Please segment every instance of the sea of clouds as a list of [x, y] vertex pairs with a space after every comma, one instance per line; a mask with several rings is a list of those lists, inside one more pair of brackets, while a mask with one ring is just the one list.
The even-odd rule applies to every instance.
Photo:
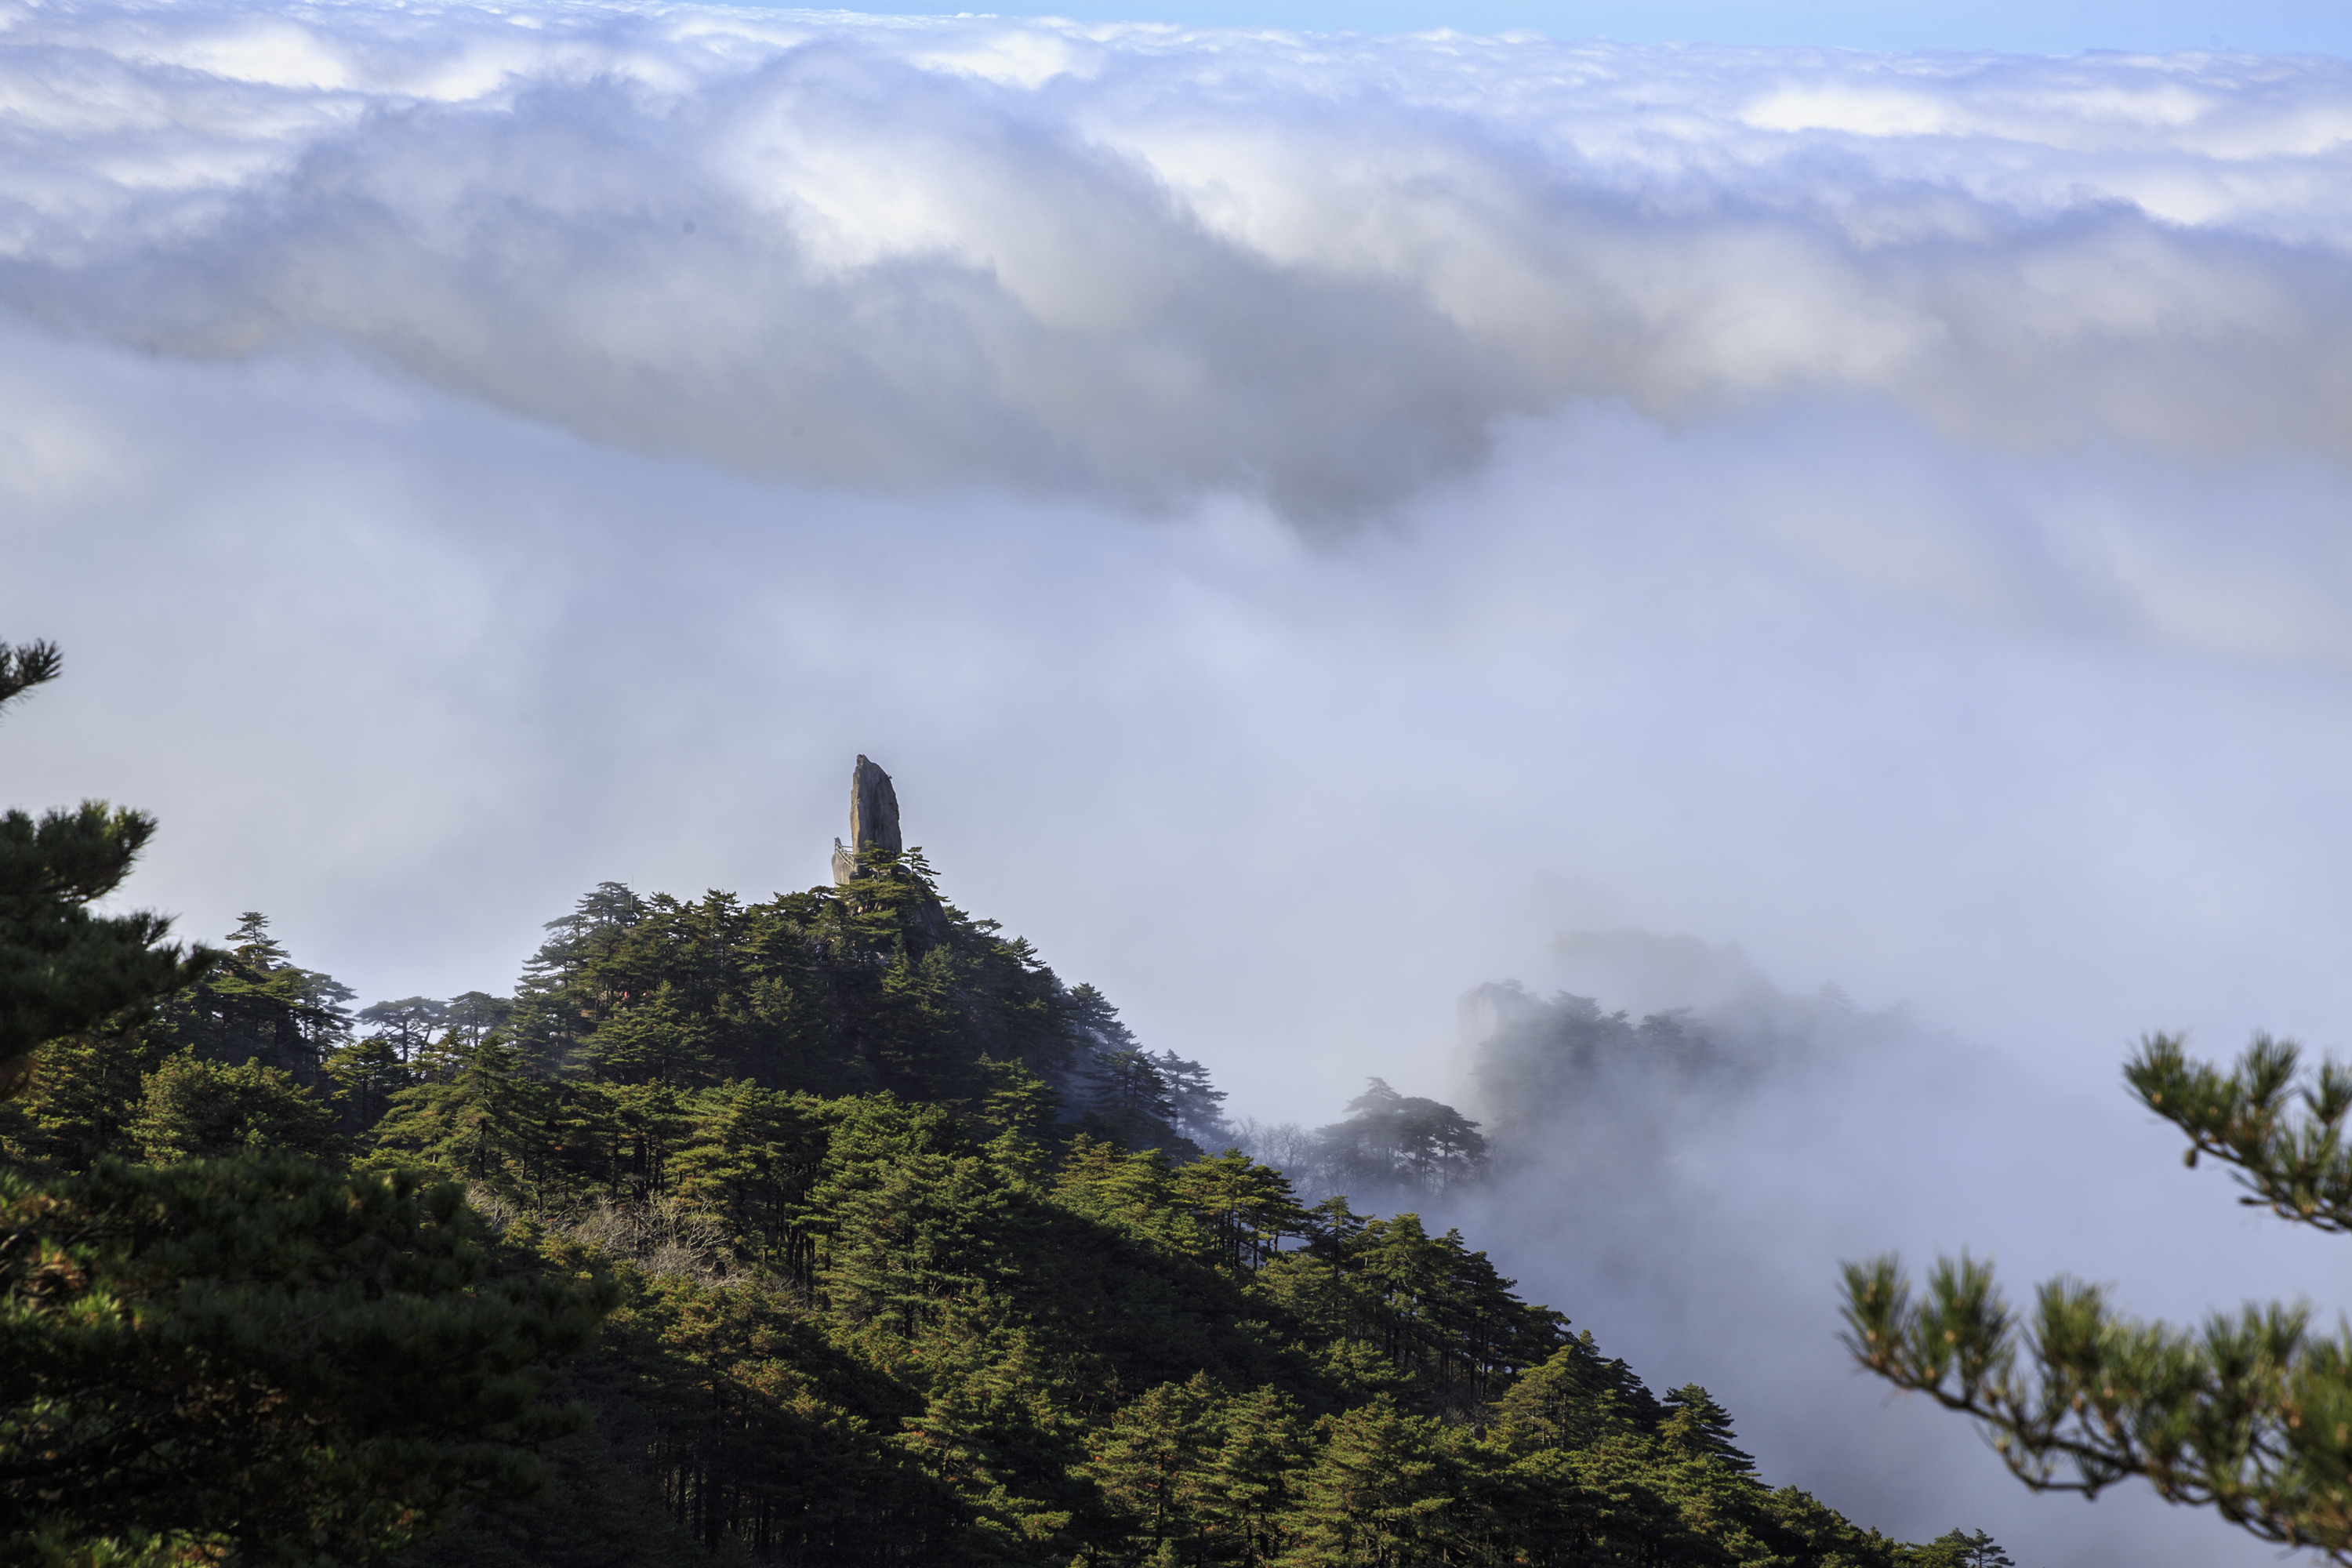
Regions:
[[1876, 395], [1949, 435], [2030, 451], [2111, 437], [2208, 453], [2341, 452], [2352, 426], [2344, 63], [2215, 57], [2042, 60], [1631, 47], [1446, 37], [1382, 39], [662, 7], [13, 5], [6, 7], [0, 296], [50, 328], [180, 356], [237, 356], [330, 333], [446, 389], [602, 439], [806, 480], [897, 487], [980, 481], [1171, 505], [1207, 490], [1260, 498], [1301, 522], [1374, 516], [1489, 456], [1496, 420], [1596, 398], [1680, 421], [1782, 395]]
[[[1753, 1095], [1690, 1107], [1681, 1141], [1562, 1147], [1558, 1186], [1499, 1194], [1478, 1239], [1661, 1385], [1700, 1377], [1738, 1415], [1767, 1470], [1911, 1536], [1983, 1523], [2025, 1563], [2202, 1566], [2269, 1559], [2254, 1543], [2155, 1505], [2028, 1499], [1948, 1416], [1881, 1400], [1833, 1345], [1834, 1262], [1882, 1247], [1990, 1249], [2018, 1283], [2064, 1267], [2122, 1282], [2128, 1305], [2181, 1317], [2249, 1291], [2333, 1298], [2310, 1241], [2242, 1216], [2116, 1089], [2116, 1063], [2141, 1029], [2184, 1026], [2218, 1054], [2259, 1025], [2334, 1046], [2352, 1014], [2352, 64], [2220, 53], [2035, 58], [1320, 35], [657, 6], [0, 4], [0, 637], [55, 637], [69, 669], [0, 729], [0, 801], [129, 800], [164, 822], [133, 893], [211, 935], [260, 907], [297, 954], [376, 997], [506, 986], [547, 920], [600, 879], [758, 896], [822, 879], [855, 753], [882, 762], [954, 900], [1035, 940], [1063, 974], [1102, 984], [1147, 1042], [1205, 1060], [1247, 1114], [1325, 1121], [1376, 1072], [1405, 1092], [1464, 1097], [1453, 998], [1503, 977], [1638, 1008], [1720, 1003], [1709, 974], [1802, 995], [1834, 981], [1876, 1025]], [[1662, 979], [1653, 951], [1716, 955]]]

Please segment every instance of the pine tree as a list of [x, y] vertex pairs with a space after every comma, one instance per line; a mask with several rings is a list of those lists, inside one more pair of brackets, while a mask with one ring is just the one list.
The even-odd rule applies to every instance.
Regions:
[[[1108, 998], [1091, 985], [1081, 984], [1060, 998], [1061, 1018], [1080, 1047], [1070, 1071], [1066, 1094], [1090, 1134], [1135, 1149], [1158, 1148], [1181, 1159], [1198, 1156], [1202, 1147], [1179, 1130], [1178, 1095], [1181, 1092], [1195, 1115], [1214, 1116], [1214, 1103], [1223, 1096], [1207, 1087], [1204, 1070], [1172, 1055], [1160, 1058], [1142, 1048]], [[1181, 1088], [1168, 1075], [1171, 1062], [1177, 1071], [1195, 1075]]]
[[911, 1349], [926, 1373], [927, 1395], [921, 1414], [907, 1417], [895, 1443], [959, 1498], [968, 1520], [959, 1557], [975, 1563], [1069, 1562], [1080, 1510], [1096, 1501], [1083, 1474], [1085, 1460], [1075, 1421], [1027, 1330], [1006, 1322], [1002, 1307], [982, 1290], [946, 1306]]
[[493, 1032], [511, 1032], [509, 1027], [517, 1005], [512, 999], [498, 998], [478, 991], [471, 991], [447, 1000], [438, 1021], [444, 1030], [443, 1044], [457, 1046], [475, 1046]]
[[1464, 1521], [1458, 1506], [1465, 1478], [1445, 1428], [1436, 1420], [1407, 1415], [1384, 1397], [1318, 1422], [1319, 1451], [1304, 1485], [1302, 1505], [1294, 1517], [1295, 1543], [1284, 1560], [1303, 1568], [1385, 1568], [1445, 1561]]
[[1736, 1473], [1749, 1474], [1756, 1468], [1752, 1458], [1736, 1447], [1730, 1416], [1700, 1384], [1689, 1384], [1667, 1393], [1663, 1401], [1666, 1415], [1657, 1428], [1661, 1440], [1683, 1452], [1710, 1458]]
[[579, 900], [572, 913], [544, 923], [551, 935], [526, 963], [513, 1003], [513, 1034], [525, 1061], [540, 1071], [557, 1070], [572, 1063], [578, 1039], [594, 1027], [617, 999], [618, 987], [592, 975], [599, 961], [609, 959], [645, 914], [641, 900], [624, 884], [606, 880]]
[[[430, 1531], [463, 1505], [529, 1494], [545, 1476], [533, 1449], [579, 1419], [538, 1401], [556, 1363], [591, 1337], [611, 1294], [596, 1282], [485, 1269], [488, 1239], [453, 1185], [348, 1173], [320, 1161], [267, 1152], [275, 1144], [330, 1152], [329, 1113], [280, 1067], [173, 1056], [145, 1074], [135, 1110], [124, 1090], [166, 1032], [143, 1016], [158, 998], [205, 973], [217, 955], [160, 944], [168, 923], [152, 914], [96, 919], [83, 907], [118, 885], [155, 826], [142, 815], [87, 802], [78, 812], [0, 816], [0, 1080], [21, 1090], [33, 1051], [79, 1035], [40, 1069], [66, 1068], [6, 1130], [12, 1148], [40, 1163], [0, 1173], [0, 1556], [14, 1563], [369, 1562]], [[266, 1002], [317, 1064], [346, 992], [287, 963], [253, 916], [218, 988], [176, 1016], [204, 1019]], [[57, 674], [52, 647], [0, 648], [0, 705]], [[121, 1139], [139, 1140], [161, 1166], [129, 1165], [102, 1152]], [[227, 1145], [238, 1158], [186, 1159]]]
[[1262, 1568], [1284, 1554], [1295, 1532], [1293, 1514], [1301, 1500], [1314, 1453], [1307, 1420], [1297, 1398], [1283, 1390], [1261, 1385], [1225, 1399], [1215, 1415], [1221, 1441], [1205, 1466], [1200, 1512], [1216, 1560], [1241, 1568]]
[[56, 646], [43, 640], [36, 640], [15, 647], [0, 642], [0, 710], [33, 688], [54, 679], [61, 670], [61, 656]]
[[1485, 1168], [1487, 1143], [1474, 1123], [1450, 1107], [1424, 1098], [1402, 1096], [1382, 1080], [1374, 1077], [1364, 1094], [1349, 1102], [1349, 1119], [1317, 1131], [1318, 1149], [1334, 1181], [1360, 1192], [1377, 1193], [1397, 1187], [1434, 1194], [1476, 1180]]
[[808, 1205], [823, 1232], [818, 1285], [827, 1304], [855, 1324], [873, 1324], [910, 1339], [953, 1300], [968, 1297], [985, 1283], [985, 1271], [1000, 1251], [992, 1244], [999, 1216], [1012, 1200], [1003, 1174], [966, 1150], [950, 1120], [936, 1110], [908, 1110], [886, 1099], [856, 1106], [835, 1132], [831, 1168], [811, 1193]]
[[1968, 1549], [1967, 1568], [2015, 1568], [2014, 1561], [1985, 1531], [1979, 1529], [1964, 1539]]
[[554, 1087], [541, 1096], [550, 1155], [569, 1173], [599, 1188], [612, 1199], [641, 1204], [670, 1188], [670, 1156], [683, 1143], [692, 1121], [680, 1090], [661, 1081], [625, 1084], [593, 1080]]
[[331, 975], [295, 964], [284, 945], [269, 933], [267, 915], [247, 910], [227, 938], [228, 950], [201, 982], [173, 997], [161, 1010], [160, 1026], [173, 1043], [216, 1062], [237, 1064], [252, 1058], [286, 1072], [305, 1087], [328, 1088], [325, 1063], [348, 1038], [351, 1020], [346, 1005], [354, 994]]
[[1086, 1470], [1127, 1525], [1129, 1545], [1124, 1562], [1150, 1561], [1164, 1547], [1172, 1548], [1182, 1561], [1198, 1561], [1204, 1526], [1204, 1492], [1211, 1456], [1220, 1446], [1213, 1417], [1217, 1393], [1203, 1373], [1186, 1382], [1160, 1384], [1128, 1405], [1095, 1436]]
[[668, 1163], [679, 1200], [722, 1217], [734, 1246], [746, 1258], [762, 1261], [805, 1292], [814, 1289], [817, 1247], [807, 1212], [808, 1194], [822, 1170], [828, 1146], [825, 1108], [809, 1099], [738, 1081], [705, 1091], [686, 1105], [691, 1131]]
[[339, 1151], [332, 1110], [281, 1069], [263, 1067], [255, 1059], [233, 1068], [184, 1051], [168, 1058], [143, 1079], [140, 1107], [127, 1127], [146, 1162], [159, 1163], [247, 1152], [272, 1152], [320, 1158]]
[[2014, 1568], [2014, 1560], [1982, 1529], [1970, 1532], [1957, 1527], [1914, 1551], [1905, 1568]]
[[610, 1298], [602, 1287], [485, 1274], [482, 1237], [453, 1186], [422, 1187], [407, 1178], [351, 1177], [312, 1162], [265, 1158], [146, 1168], [113, 1164], [42, 1185], [0, 1173], [0, 1556], [86, 1550], [160, 1541], [192, 1555], [223, 1548], [267, 1560], [363, 1563], [428, 1532], [464, 1502], [527, 1495], [545, 1474], [531, 1449], [578, 1418], [535, 1402], [556, 1361], [585, 1342]]
[[496, 1035], [454, 1052], [455, 1068], [447, 1080], [418, 1082], [393, 1095], [389, 1111], [374, 1131], [379, 1161], [419, 1161], [480, 1185], [485, 1192], [547, 1196], [554, 1176], [547, 1089], [520, 1071], [520, 1051], [509, 1041]]
[[1220, 1261], [1237, 1273], [1254, 1273], [1280, 1250], [1284, 1239], [1305, 1235], [1308, 1220], [1281, 1173], [1258, 1164], [1234, 1150], [1189, 1163], [1175, 1171], [1172, 1189], [1175, 1198], [1205, 1225], [1215, 1237]]
[[580, 1047], [581, 1060], [593, 1078], [617, 1084], [657, 1083], [685, 1086], [713, 1081], [716, 1073], [710, 1026], [683, 1005], [675, 986], [664, 980], [645, 995], [632, 997], [607, 1016]]
[[325, 1063], [325, 1075], [334, 1087], [334, 1100], [345, 1130], [357, 1135], [371, 1131], [389, 1110], [394, 1096], [418, 1080], [422, 1068], [411, 1064], [423, 1058], [430, 1046], [420, 1046], [415, 1058], [404, 1055], [395, 1038], [379, 1032], [337, 1047], [329, 1054]]
[[382, 1041], [403, 1067], [415, 1063], [426, 1049], [436, 1028], [443, 1026], [449, 1015], [450, 1005], [431, 998], [414, 996], [375, 1004], [360, 1010], [355, 1016], [368, 1038]]
[[1559, 1347], [1549, 1359], [1519, 1376], [1495, 1406], [1496, 1437], [1514, 1452], [1558, 1451], [1587, 1447], [1607, 1437], [1630, 1436], [1654, 1430], [1664, 1414], [1661, 1405], [1623, 1362], [1602, 1358], [1589, 1331]]
[[47, 1043], [41, 1049], [38, 1068], [19, 1096], [0, 1101], [0, 1160], [22, 1165], [38, 1164], [71, 1171], [86, 1169], [104, 1154], [133, 1155], [137, 1149], [129, 1129], [143, 1093], [145, 1075], [163, 1061], [166, 1049], [145, 1010], [135, 1006], [93, 1027]]
[[[74, 810], [52, 810], [37, 819], [18, 809], [0, 815], [0, 1100], [21, 1093], [34, 1070], [35, 1052], [47, 1042], [96, 1027], [110, 1016], [163, 996], [205, 974], [218, 955], [202, 947], [187, 950], [165, 942], [171, 921], [150, 912], [96, 917], [86, 907], [118, 888], [155, 830], [155, 820], [142, 813], [89, 800]], [[0, 645], [0, 710], [58, 675], [62, 661], [54, 645], [36, 640], [20, 646]]]
[[1096, 1053], [1082, 1070], [1087, 1124], [1097, 1133], [1132, 1149], [1158, 1148], [1192, 1154], [1199, 1151], [1175, 1132], [1171, 1124], [1174, 1112], [1166, 1081], [1150, 1054], [1138, 1047]]
[[1232, 1148], [1238, 1134], [1221, 1111], [1227, 1092], [1213, 1087], [1207, 1068], [1199, 1062], [1179, 1057], [1171, 1050], [1164, 1050], [1152, 1057], [1169, 1105], [1171, 1124], [1182, 1137], [1204, 1152]]

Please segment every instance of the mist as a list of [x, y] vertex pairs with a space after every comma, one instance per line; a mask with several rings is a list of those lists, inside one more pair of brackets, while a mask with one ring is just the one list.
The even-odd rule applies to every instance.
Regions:
[[[1995, 1053], [1938, 1032], [1902, 1009], [1861, 1010], [1833, 986], [1797, 995], [1773, 984], [1735, 949], [1633, 931], [1564, 932], [1543, 965], [1558, 992], [1486, 988], [1465, 1007], [1458, 1079], [1463, 1104], [1486, 1119], [1496, 1167], [1484, 1185], [1423, 1202], [1488, 1250], [1532, 1297], [1570, 1303], [1576, 1323], [1662, 1388], [1698, 1380], [1740, 1416], [1739, 1432], [1768, 1482], [1801, 1484], [1854, 1517], [1912, 1539], [1986, 1527], [2022, 1563], [2221, 1563], [2275, 1561], [2278, 1555], [2203, 1513], [2166, 1506], [2143, 1490], [2111, 1489], [2095, 1501], [2028, 1495], [1964, 1422], [1855, 1372], [1822, 1312], [1822, 1279], [1901, 1238], [1912, 1264], [1963, 1249], [1998, 1260], [2011, 1302], [2030, 1303], [2031, 1286], [2060, 1272], [2116, 1283], [2127, 1310], [2193, 1321], [2233, 1291], [2302, 1294], [2321, 1239], [2240, 1210], [2227, 1179], [2181, 1167], [2179, 1134], [2113, 1093], [2053, 1093]], [[1650, 1027], [1609, 1026], [1594, 997], [1611, 997]], [[1581, 1032], [1559, 1020], [1580, 1014], [1600, 1020]]]
[[126, 801], [163, 823], [126, 897], [209, 937], [260, 908], [298, 959], [377, 997], [508, 988], [549, 921], [596, 881], [759, 896], [823, 881], [854, 755], [882, 762], [948, 895], [1107, 991], [1147, 1045], [1206, 1062], [1241, 1114], [1329, 1121], [1370, 1074], [1482, 1113], [1454, 1029], [1461, 993], [1507, 977], [1641, 1012], [1689, 1005], [1731, 1039], [1768, 1001], [1821, 1038], [1727, 1094], [1626, 1087], [1619, 1123], [1672, 1131], [1632, 1147], [1579, 1133], [1463, 1218], [1474, 1243], [1661, 1387], [1696, 1377], [1729, 1405], [1765, 1470], [1892, 1531], [1987, 1526], [2025, 1563], [2251, 1563], [2258, 1545], [2142, 1497], [2030, 1500], [1954, 1417], [1883, 1400], [1834, 1345], [1835, 1260], [1892, 1247], [1992, 1251], [2013, 1287], [2068, 1268], [2167, 1315], [2312, 1289], [2311, 1241], [2246, 1218], [2123, 1099], [2116, 1068], [2142, 1030], [2179, 1027], [2217, 1056], [2258, 1026], [2340, 1047], [2352, 866], [2347, 514], [2347, 67], [2322, 57], [1881, 55], [616, 6], [243, 8], [70, 5], [0, 8], [0, 635], [59, 640], [68, 671], [0, 730], [0, 799]]

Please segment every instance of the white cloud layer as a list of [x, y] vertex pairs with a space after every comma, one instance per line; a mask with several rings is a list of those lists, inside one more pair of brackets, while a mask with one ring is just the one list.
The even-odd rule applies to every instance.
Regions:
[[[600, 878], [758, 895], [821, 879], [855, 752], [884, 762], [951, 893], [1110, 992], [1150, 1043], [1202, 1058], [1253, 1113], [1327, 1119], [1368, 1074], [1446, 1094], [1454, 994], [1506, 974], [1643, 1006], [1642, 981], [1552, 957], [1561, 930], [1691, 931], [1802, 992], [1826, 980], [1920, 1021], [1881, 1062], [1709, 1118], [1623, 1225], [1522, 1205], [1496, 1255], [1660, 1379], [1707, 1381], [1782, 1478], [1912, 1532], [1985, 1523], [2024, 1562], [2209, 1568], [2271, 1554], [2177, 1512], [2024, 1498], [1962, 1430], [1844, 1375], [1831, 1343], [1833, 1259], [1883, 1246], [1990, 1247], [2021, 1276], [2073, 1265], [2163, 1312], [2311, 1287], [2315, 1243], [2256, 1228], [2122, 1105], [2114, 1067], [2140, 1029], [2187, 1026], [2219, 1053], [2256, 1025], [2340, 1044], [2352, 1014], [2352, 474], [2351, 66], [2318, 58], [1888, 57], [633, 8], [0, 5], [0, 637], [58, 637], [69, 672], [0, 727], [0, 803], [110, 795], [157, 811], [164, 831], [132, 891], [211, 934], [258, 906], [302, 958], [378, 996], [505, 986], [545, 921]], [[1618, 1241], [1644, 1226], [1678, 1229], [1688, 1255], [1629, 1271]]]
[[1432, 37], [1380, 40], [995, 20], [908, 21], [694, 8], [27, 5], [5, 6], [0, 297], [56, 327], [175, 355], [229, 355], [332, 333], [453, 390], [605, 439], [823, 482], [945, 485], [969, 481], [1168, 501], [1204, 489], [1261, 496], [1306, 521], [1374, 513], [1484, 456], [1494, 420], [1598, 396], [1685, 418], [1774, 394], [1885, 395], [1954, 434], [2031, 448], [2122, 437], [2216, 451], [2342, 452], [2352, 425], [2352, 288], [2346, 280], [2348, 68], [2328, 59], [1895, 58]]

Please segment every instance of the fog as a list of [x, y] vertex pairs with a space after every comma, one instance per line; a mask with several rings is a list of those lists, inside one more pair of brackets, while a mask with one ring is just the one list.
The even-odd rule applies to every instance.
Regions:
[[375, 997], [508, 987], [547, 921], [597, 881], [760, 896], [823, 880], [855, 753], [882, 762], [950, 896], [1108, 992], [1147, 1045], [1205, 1061], [1245, 1114], [1328, 1121], [1369, 1076], [1470, 1105], [1454, 998], [1504, 977], [1640, 1010], [1841, 988], [1864, 1020], [1635, 1148], [1582, 1139], [1474, 1220], [1474, 1240], [1662, 1387], [1696, 1376], [1729, 1405], [1767, 1472], [1906, 1533], [1985, 1525], [2025, 1563], [2223, 1564], [2264, 1550], [2146, 1499], [2030, 1500], [1952, 1417], [1881, 1399], [1834, 1347], [1834, 1261], [1890, 1247], [1991, 1250], [2014, 1285], [2069, 1267], [2175, 1317], [2251, 1292], [2331, 1298], [2307, 1240], [2246, 1218], [2121, 1096], [2116, 1068], [2141, 1030], [2177, 1027], [2221, 1054], [2255, 1026], [2343, 1044], [2351, 746], [2347, 67], [2321, 57], [1881, 55], [564, 5], [519, 8], [0, 6], [0, 637], [60, 640], [68, 669], [0, 729], [0, 800], [125, 800], [163, 821], [130, 894], [210, 936], [257, 907], [298, 957]]
[[1964, 1247], [2000, 1260], [2011, 1302], [2031, 1307], [2031, 1286], [2060, 1271], [2116, 1282], [2128, 1309], [2193, 1320], [2232, 1289], [2299, 1293], [2328, 1240], [2248, 1216], [2217, 1173], [2182, 1168], [2179, 1138], [2115, 1094], [2054, 1094], [1993, 1053], [1937, 1033], [1900, 1010], [1861, 1011], [1834, 989], [1792, 996], [1731, 950], [1622, 930], [1566, 934], [1548, 965], [1570, 994], [1616, 996], [1633, 1008], [1688, 1008], [1681, 1027], [1715, 1047], [1701, 1068], [1666, 1068], [1654, 1047], [1603, 1051], [1571, 1095], [1531, 1096], [1486, 1047], [1465, 1049], [1466, 1098], [1497, 1135], [1498, 1177], [1483, 1191], [1436, 1204], [1535, 1297], [1569, 1303], [1572, 1317], [1659, 1388], [1698, 1380], [1729, 1405], [1766, 1480], [1801, 1484], [1856, 1517], [1916, 1540], [1955, 1527], [1988, 1529], [2024, 1563], [2254, 1563], [2276, 1556], [2207, 1515], [2167, 1507], [2141, 1489], [2114, 1489], [2095, 1501], [2028, 1495], [1967, 1426], [1917, 1396], [1895, 1396], [1855, 1371], [1823, 1318], [1824, 1288], [1839, 1261], [1885, 1251], [1899, 1235], [1913, 1264]]

